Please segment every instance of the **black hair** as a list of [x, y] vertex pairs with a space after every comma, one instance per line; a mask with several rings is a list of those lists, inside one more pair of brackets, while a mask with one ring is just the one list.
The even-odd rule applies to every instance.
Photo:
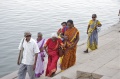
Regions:
[[68, 20], [67, 23], [75, 24], [73, 22], [73, 20]]
[[97, 18], [97, 15], [96, 14], [92, 14], [92, 18], [93, 17]]
[[61, 25], [65, 24], [67, 27], [67, 22], [62, 22]]

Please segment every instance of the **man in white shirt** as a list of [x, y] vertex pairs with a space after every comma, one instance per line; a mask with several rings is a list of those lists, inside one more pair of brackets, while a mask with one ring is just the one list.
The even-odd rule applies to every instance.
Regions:
[[30, 79], [35, 79], [35, 72], [34, 72], [36, 65], [37, 57], [39, 52], [40, 52], [37, 44], [35, 40], [31, 38], [31, 33], [29, 32], [25, 32], [24, 35], [25, 38], [20, 42], [19, 49], [21, 52], [23, 46], [24, 51], [23, 49], [23, 57], [21, 62], [20, 64], [19, 59], [20, 55], [19, 54], [18, 61], [18, 65], [20, 65], [20, 67], [18, 73], [18, 79], [25, 79], [26, 73], [27, 72], [28, 72]]

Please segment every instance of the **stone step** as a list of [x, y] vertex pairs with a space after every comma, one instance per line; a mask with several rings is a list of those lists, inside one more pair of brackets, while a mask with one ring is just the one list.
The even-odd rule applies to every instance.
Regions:
[[99, 79], [111, 79], [111, 77], [105, 76], [102, 77], [102, 78]]
[[73, 66], [64, 71], [60, 73], [58, 74], [60, 75], [56, 75], [55, 77], [52, 78], [61, 79], [73, 79], [77, 78], [76, 75], [76, 71], [77, 71], [76, 67], [80, 65], [76, 65], [74, 66]]

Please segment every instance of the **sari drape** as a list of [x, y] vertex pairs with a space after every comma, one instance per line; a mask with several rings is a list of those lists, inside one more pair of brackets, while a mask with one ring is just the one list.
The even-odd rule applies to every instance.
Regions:
[[65, 32], [65, 36], [69, 37], [67, 38], [69, 39], [65, 41], [65, 47], [67, 51], [66, 51], [64, 56], [63, 57], [61, 67], [62, 70], [64, 70], [74, 65], [76, 61], [76, 53], [77, 45], [76, 45], [72, 48], [67, 50], [67, 48], [68, 48], [73, 45], [74, 41], [75, 43], [76, 38], [79, 33], [79, 32], [75, 27], [71, 27], [73, 28], [69, 29]]
[[[40, 52], [39, 51], [37, 60], [36, 64], [35, 73], [35, 77], [38, 78], [44, 73], [44, 62], [45, 52], [43, 51], [44, 52]], [[39, 48], [42, 48], [45, 42], [45, 39], [40, 40], [42, 41], [37, 42]]]
[[46, 72], [46, 76], [51, 77], [53, 73], [55, 73], [57, 69], [57, 63], [59, 58], [58, 51], [59, 46], [58, 43], [58, 41], [60, 45], [62, 42], [60, 39], [58, 39], [55, 41], [51, 40], [53, 39], [48, 39], [48, 41], [46, 42], [48, 53], [48, 62]]
[[92, 21], [91, 22], [90, 27], [88, 31], [88, 35], [87, 48], [93, 50], [97, 49], [98, 47], [98, 36], [97, 25], [101, 23], [97, 20], [95, 21], [90, 20]]

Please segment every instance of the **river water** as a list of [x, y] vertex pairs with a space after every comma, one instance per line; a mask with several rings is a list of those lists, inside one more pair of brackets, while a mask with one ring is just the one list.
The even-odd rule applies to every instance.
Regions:
[[97, 19], [102, 23], [102, 30], [106, 30], [107, 29], [112, 25], [118, 22], [118, 11], [120, 8], [120, 0], [0, 0], [0, 77], [1, 77], [14, 71], [18, 69], [18, 67], [16, 64], [18, 53], [18, 45], [20, 41], [23, 36], [24, 31], [29, 31], [33, 34], [33, 38], [36, 38], [37, 32], [42, 32], [44, 37], [45, 38], [49, 38], [51, 33], [57, 31], [57, 29], [61, 27], [61, 22], [66, 21], [69, 19], [71, 19], [73, 20], [76, 27], [80, 30], [81, 36], [81, 41], [85, 39], [87, 37], [86, 32], [87, 26], [92, 14], [95, 13], [99, 16], [98, 17]]

